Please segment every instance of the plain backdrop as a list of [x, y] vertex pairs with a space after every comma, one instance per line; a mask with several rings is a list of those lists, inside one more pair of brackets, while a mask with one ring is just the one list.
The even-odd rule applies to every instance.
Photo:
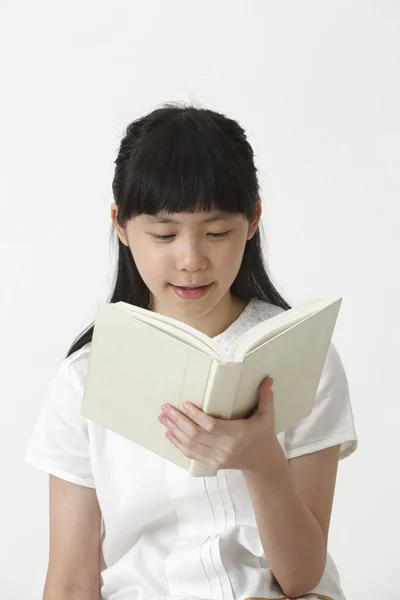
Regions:
[[49, 383], [73, 340], [94, 316], [97, 300], [108, 297], [114, 257], [109, 245], [111, 184], [118, 145], [128, 123], [168, 101], [195, 102], [239, 120], [253, 146], [262, 189], [267, 265], [280, 291], [293, 305], [317, 297], [344, 297], [333, 340], [347, 370], [359, 440], [359, 451], [340, 465], [331, 526], [329, 549], [337, 564], [348, 600], [398, 599], [399, 595], [399, 432], [400, 289], [399, 276], [400, 110], [400, 3], [393, 0], [280, 1], [218, 0], [117, 1], [5, 0], [0, 1], [1, 110], [0, 317], [1, 412], [0, 453], [0, 600], [40, 600], [48, 558], [48, 476], [23, 462], [23, 455]]

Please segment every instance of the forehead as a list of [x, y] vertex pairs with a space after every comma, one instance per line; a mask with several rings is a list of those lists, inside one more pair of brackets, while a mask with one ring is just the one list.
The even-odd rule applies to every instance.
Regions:
[[149, 224], [165, 223], [186, 224], [209, 223], [231, 219], [237, 216], [237, 214], [218, 210], [212, 211], [197, 211], [193, 213], [174, 213], [160, 212], [156, 215], [140, 215], [142, 221]]

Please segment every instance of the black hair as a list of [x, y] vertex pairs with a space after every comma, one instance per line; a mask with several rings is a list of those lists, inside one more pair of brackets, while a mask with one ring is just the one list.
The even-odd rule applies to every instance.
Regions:
[[[112, 185], [114, 200], [118, 207], [117, 223], [123, 227], [130, 218], [142, 214], [155, 215], [162, 211], [171, 213], [219, 210], [241, 214], [252, 220], [256, 214], [256, 205], [259, 200], [259, 186], [252, 148], [247, 139], [245, 132], [238, 122], [220, 113], [205, 108], [168, 103], [129, 124], [123, 137], [115, 163], [115, 170]], [[259, 226], [254, 235], [246, 244], [240, 269], [231, 287], [232, 296], [246, 302], [256, 297], [286, 310], [292, 308], [277, 291], [265, 267]], [[118, 253], [114, 287], [109, 303], [122, 301], [144, 308], [149, 308], [150, 293], [139, 273], [129, 247], [118, 239]], [[68, 352], [69, 356], [92, 340], [94, 326], [93, 322], [74, 342]], [[112, 223], [111, 236], [118, 237]]]

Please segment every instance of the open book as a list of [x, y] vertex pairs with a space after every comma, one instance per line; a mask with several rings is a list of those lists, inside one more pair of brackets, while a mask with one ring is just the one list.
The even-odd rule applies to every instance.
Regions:
[[330, 301], [320, 299], [282, 312], [254, 326], [237, 341], [231, 356], [227, 356], [214, 339], [179, 321], [123, 302], [109, 304], [99, 301], [82, 404], [82, 415], [187, 470], [193, 476], [211, 476], [217, 474], [214, 469], [184, 456], [165, 436], [166, 429], [158, 420], [162, 405], [168, 403], [178, 408], [186, 401], [190, 401], [208, 414], [226, 419], [244, 418], [257, 404], [259, 386], [265, 377], [270, 376], [274, 379], [273, 387], [277, 434], [293, 426], [311, 413], [342, 299]]

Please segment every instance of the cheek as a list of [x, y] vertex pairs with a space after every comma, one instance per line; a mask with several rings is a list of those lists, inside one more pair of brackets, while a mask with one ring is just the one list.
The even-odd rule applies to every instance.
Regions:
[[233, 239], [231, 244], [227, 244], [224, 248], [219, 258], [220, 265], [226, 269], [231, 272], [239, 269], [242, 259], [245, 247], [245, 242], [241, 237], [234, 240]]
[[147, 283], [154, 281], [155, 282], [164, 279], [167, 265], [167, 261], [165, 253], [156, 251], [158, 249], [149, 244], [142, 243], [142, 244], [139, 243], [131, 248], [132, 255], [135, 261], [138, 270], [143, 280]]

